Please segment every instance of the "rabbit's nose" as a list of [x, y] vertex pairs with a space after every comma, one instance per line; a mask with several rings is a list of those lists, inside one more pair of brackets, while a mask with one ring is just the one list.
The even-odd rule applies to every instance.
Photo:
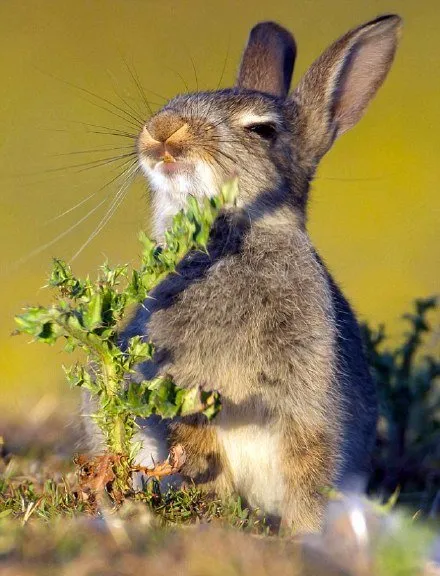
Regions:
[[144, 127], [138, 139], [138, 149], [151, 158], [167, 162], [171, 162], [181, 156], [187, 144], [185, 141], [188, 137], [189, 133], [189, 125], [176, 115], [168, 111], [160, 113], [152, 118]]
[[169, 112], [164, 112], [155, 116], [147, 123], [146, 128], [152, 139], [162, 143], [170, 143], [179, 142], [186, 133], [189, 126], [178, 116]]

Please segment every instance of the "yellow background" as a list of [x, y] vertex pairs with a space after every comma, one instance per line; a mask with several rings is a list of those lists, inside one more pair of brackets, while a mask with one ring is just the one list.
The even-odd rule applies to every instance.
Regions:
[[[83, 244], [105, 213], [104, 205], [74, 230], [46, 250], [31, 254], [73, 225], [104, 198], [108, 189], [99, 189], [117, 173], [111, 165], [89, 170], [62, 168], [106, 157], [108, 153], [80, 152], [106, 146], [120, 146], [128, 143], [121, 139], [89, 133], [81, 123], [128, 129], [130, 125], [87, 101], [93, 99], [69, 84], [75, 84], [122, 105], [114, 90], [130, 101], [140, 100], [125, 63], [135, 68], [150, 99], [157, 104], [185, 88], [181, 76], [191, 89], [231, 85], [250, 26], [263, 19], [275, 19], [294, 32], [299, 47], [295, 79], [328, 44], [350, 28], [385, 12], [397, 12], [405, 18], [404, 34], [392, 72], [360, 125], [340, 140], [321, 165], [312, 194], [309, 228], [315, 243], [362, 319], [386, 322], [393, 336], [403, 330], [399, 317], [414, 297], [439, 292], [440, 247], [438, 230], [440, 221], [439, 158], [440, 71], [438, 2], [434, 1], [284, 0], [261, 1], [155, 0], [17, 0], [0, 2], [0, 240], [1, 244], [0, 403], [8, 411], [30, 407], [45, 390], [67, 393], [60, 365], [70, 360], [58, 349], [28, 344], [25, 337], [10, 338], [14, 316], [24, 304], [47, 303], [51, 295], [42, 289], [53, 256], [68, 258]], [[134, 260], [138, 252], [137, 231], [148, 224], [148, 203], [144, 182], [138, 181], [130, 190], [120, 210], [74, 263], [77, 273], [93, 272], [106, 256], [112, 264]], [[96, 195], [83, 205], [56, 221], [52, 219], [95, 191]]]

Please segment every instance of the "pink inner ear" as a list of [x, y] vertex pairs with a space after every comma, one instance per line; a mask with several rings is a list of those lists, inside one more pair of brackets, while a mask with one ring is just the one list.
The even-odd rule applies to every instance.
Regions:
[[361, 117], [368, 103], [372, 98], [382, 83], [391, 65], [396, 47], [396, 40], [394, 34], [374, 34], [355, 43], [343, 67], [336, 91], [336, 100], [334, 106], [335, 120], [337, 124], [337, 134], [339, 135], [351, 128]]

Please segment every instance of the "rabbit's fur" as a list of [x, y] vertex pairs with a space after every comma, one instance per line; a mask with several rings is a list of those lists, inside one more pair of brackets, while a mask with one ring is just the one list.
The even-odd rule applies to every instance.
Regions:
[[288, 95], [296, 49], [291, 34], [276, 24], [265, 22], [252, 29], [235, 88], [177, 96], [147, 122], [138, 139], [139, 160], [152, 190], [155, 233], [159, 239], [173, 214], [183, 207], [189, 194], [199, 196], [216, 194], [224, 182], [237, 175], [240, 189], [237, 208], [226, 210], [214, 224], [207, 253], [189, 253], [178, 267], [178, 273], [165, 278], [140, 308], [122, 336], [148, 335], [157, 347], [155, 361], [140, 367], [141, 378], [167, 372], [180, 387], [200, 386], [221, 391], [222, 411], [210, 424], [201, 416], [170, 422], [148, 419], [141, 433], [144, 445], [140, 458], [146, 465], [167, 455], [166, 436], [171, 444], [182, 443], [188, 456], [181, 474], [224, 494], [238, 492], [246, 502], [297, 531], [319, 530], [325, 504], [322, 488], [343, 483], [354, 474], [368, 474], [370, 453], [374, 441], [377, 412], [375, 392], [362, 349], [358, 326], [352, 310], [312, 246], [306, 230], [306, 210], [309, 187], [319, 160], [337, 137], [356, 123], [390, 69], [396, 48], [400, 17], [386, 15], [349, 32], [335, 43], [312, 65], [292, 95]]

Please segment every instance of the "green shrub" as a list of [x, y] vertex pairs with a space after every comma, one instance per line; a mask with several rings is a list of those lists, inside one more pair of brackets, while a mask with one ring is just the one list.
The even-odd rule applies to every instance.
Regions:
[[438, 306], [435, 298], [417, 299], [414, 304], [414, 313], [402, 316], [410, 325], [402, 343], [393, 349], [386, 347], [385, 329], [381, 325], [377, 331], [363, 325], [363, 333], [369, 364], [378, 390], [380, 415], [378, 425], [378, 434], [373, 466], [373, 473], [370, 485], [372, 491], [386, 496], [396, 490], [400, 490], [400, 500], [426, 512], [433, 509], [434, 501], [439, 499], [440, 487], [440, 358], [432, 354], [423, 356], [424, 337], [433, 335], [428, 319], [428, 313]]

